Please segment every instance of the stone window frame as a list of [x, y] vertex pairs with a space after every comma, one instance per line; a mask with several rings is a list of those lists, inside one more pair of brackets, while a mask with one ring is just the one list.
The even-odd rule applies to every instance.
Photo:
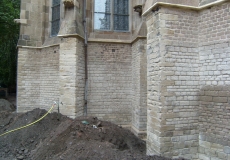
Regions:
[[[128, 13], [129, 18], [127, 19], [129, 19], [128, 24], [129, 26], [128, 27], [129, 29], [127, 31], [123, 30], [114, 30], [113, 23], [113, 16], [112, 16], [111, 20], [111, 24], [109, 25], [111, 25], [110, 30], [96, 29], [94, 27], [94, 23], [95, 19], [94, 21], [95, 16], [94, 18], [95, 10], [95, 0], [93, 0], [92, 9], [92, 26], [93, 30], [99, 32], [97, 31], [101, 32], [99, 31], [104, 32], [104, 31], [113, 32], [131, 32], [132, 23], [131, 19], [132, 15], [131, 17], [132, 13], [132, 7], [131, 9], [132, 4], [132, 0], [128, 0], [129, 2], [128, 1], [129, 8], [128, 6], [129, 12], [128, 10], [129, 15]], [[114, 0], [110, 0], [112, 1], [111, 4], [112, 11], [110, 12], [112, 12], [111, 15], [113, 15], [113, 7], [112, 8]]]
[[[52, 35], [52, 14], [53, 0], [49, 0], [49, 9], [50, 7], [49, 14], [49, 28], [48, 29], [49, 37], [57, 37], [58, 33], [57, 35]], [[60, 16], [59, 31], [60, 29], [61, 23], [64, 17], [64, 3], [63, 5], [62, 0], [60, 0]]]

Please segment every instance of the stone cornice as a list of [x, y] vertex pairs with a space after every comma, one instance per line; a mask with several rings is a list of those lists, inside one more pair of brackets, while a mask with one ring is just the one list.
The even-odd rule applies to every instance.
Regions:
[[131, 43], [133, 44], [134, 43], [140, 39], [147, 39], [147, 37], [145, 36], [137, 36], [137, 37], [133, 39]]
[[137, 40], [141, 39], [145, 39], [148, 37], [144, 36], [138, 36], [133, 39], [131, 40], [125, 40], [111, 39], [104, 39], [90, 38], [89, 37], [88, 42], [92, 42], [103, 43], [119, 43], [128, 44], [132, 44], [136, 42]]
[[24, 46], [18, 45], [17, 48], [21, 48], [34, 49], [41, 49], [51, 47], [58, 46], [61, 44], [54, 44], [52, 45], [43, 46], [39, 47], [29, 46]]
[[75, 38], [79, 38], [83, 40], [85, 39], [80, 35], [78, 34], [65, 34], [63, 35], [57, 35], [57, 37], [64, 38], [71, 38], [71, 37]]
[[151, 11], [155, 8], [159, 6], [174, 7], [193, 10], [197, 10], [197, 11], [212, 7], [213, 6], [229, 1], [230, 0], [220, 0], [204, 5], [198, 7], [186, 5], [178, 4], [169, 3], [161, 2], [157, 2], [150, 7], [145, 11], [144, 12], [142, 15], [143, 16], [145, 16]]
[[89, 42], [105, 43], [119, 43], [130, 44], [131, 42], [131, 40], [127, 40], [113, 39], [105, 39], [93, 38], [89, 38], [88, 41]]
[[[148, 37], [144, 36], [136, 36], [134, 39], [130, 40], [126, 40], [110, 39], [106, 39], [90, 38], [89, 37], [88, 42], [101, 43], [111, 43], [128, 44], [132, 44], [134, 43], [140, 39], [145, 39]], [[59, 46], [61, 44], [52, 44], [54, 45], [40, 46], [42, 47], [28, 46], [23, 46], [19, 45], [16, 47], [20, 48], [37, 49], [41, 49], [55, 46]], [[79, 38], [83, 40], [84, 40], [84, 38], [77, 34], [70, 34], [66, 35], [59, 35], [56, 37], [65, 38], [69, 38], [73, 37], [74, 38]]]

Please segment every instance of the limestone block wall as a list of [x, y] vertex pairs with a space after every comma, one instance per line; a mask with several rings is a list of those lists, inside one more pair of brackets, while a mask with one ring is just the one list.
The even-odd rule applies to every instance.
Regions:
[[22, 23], [20, 29], [20, 35], [18, 43], [18, 45], [23, 46], [41, 46], [44, 40], [44, 36], [45, 31], [44, 24], [46, 20], [45, 18], [48, 11], [45, 6], [45, 1], [29, 0], [22, 0], [21, 2], [21, 6], [20, 19], [21, 19], [26, 22], [24, 23]]
[[229, 85], [229, 59], [230, 46], [229, 41], [230, 36], [229, 27], [229, 2], [199, 11], [193, 11], [161, 7], [158, 12], [148, 14], [147, 19], [148, 34], [147, 37], [147, 57], [148, 99], [147, 103], [148, 107], [147, 135], [147, 154], [162, 154], [169, 157], [174, 157], [181, 156], [190, 159], [200, 159], [204, 160], [221, 159], [229, 159], [230, 148], [229, 139]]
[[[142, 22], [143, 17], [139, 15], [139, 12], [131, 12], [132, 14], [132, 24], [129, 25], [132, 25], [132, 29], [134, 32], [137, 31]], [[146, 0], [132, 0], [132, 8], [138, 5], [142, 5], [142, 9], [143, 9], [145, 1]]]
[[229, 41], [230, 35], [230, 28], [229, 24], [230, 14], [229, 10], [230, 8], [230, 3], [226, 3], [218, 6], [215, 6], [210, 9], [200, 12], [199, 22], [199, 29], [202, 34], [199, 34], [199, 38], [200, 66], [200, 95], [199, 118], [199, 129], [200, 133], [199, 138], [199, 145], [200, 159], [230, 159], [230, 98], [230, 45]]
[[85, 74], [85, 70], [84, 45], [83, 40], [75, 38], [63, 38], [61, 45], [60, 43], [59, 71], [59, 75], [60, 86], [59, 84], [60, 92], [60, 112], [63, 114], [73, 118], [83, 115], [84, 99]]
[[17, 88], [17, 112], [25, 112], [37, 108], [49, 109], [53, 103], [53, 101], [58, 101], [59, 97], [59, 46], [49, 47], [50, 48], [39, 49], [19, 48], [18, 57], [18, 65]]
[[137, 130], [137, 135], [141, 136], [141, 133], [145, 138], [146, 134], [146, 132], [145, 134], [147, 123], [146, 125], [147, 119], [147, 106], [146, 108], [147, 102], [147, 69], [146, 44], [146, 40], [144, 39], [139, 39], [139, 40], [132, 44], [132, 94], [132, 108], [131, 113], [132, 111], [132, 126], [134, 131]]
[[96, 116], [101, 119], [106, 120], [120, 124], [131, 124], [131, 119], [132, 93], [131, 86], [132, 82], [131, 49], [131, 44], [99, 43], [88, 43], [88, 74], [89, 78], [88, 85], [88, 116]]
[[[81, 0], [75, 0], [74, 2], [74, 6], [69, 8], [70, 7], [63, 6], [63, 8], [61, 10], [61, 16], [62, 18], [60, 26], [60, 30], [58, 34], [58, 35], [62, 35], [77, 34], [83, 37], [84, 37], [84, 33], [83, 20], [83, 1]], [[50, 35], [49, 33], [48, 35]], [[62, 5], [61, 6], [62, 8]]]
[[198, 152], [198, 109], [199, 103], [198, 99], [199, 85], [199, 55], [197, 45], [198, 32], [197, 30], [198, 26], [197, 22], [198, 14], [196, 11], [186, 11], [178, 9], [161, 7], [161, 9], [156, 13], [150, 13], [147, 18], [147, 25], [148, 29], [147, 40], [147, 73], [148, 93], [147, 110], [148, 114], [147, 129], [147, 154], [157, 153], [169, 157], [176, 157], [181, 156], [190, 159], [199, 157], [196, 153]]

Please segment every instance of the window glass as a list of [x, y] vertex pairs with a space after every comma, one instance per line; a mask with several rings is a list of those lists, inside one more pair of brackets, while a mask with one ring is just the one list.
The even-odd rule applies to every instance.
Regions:
[[60, 0], [53, 0], [52, 6], [59, 5], [60, 4]]
[[111, 12], [111, 0], [95, 0], [95, 12], [112, 13]]
[[95, 0], [94, 11], [94, 29], [99, 30], [107, 30], [124, 31], [128, 31], [129, 29], [129, 0]]
[[128, 15], [129, 14], [128, 11], [129, 11], [128, 8], [129, 4], [128, 6], [128, 0], [114, 0], [114, 14], [119, 14]]
[[52, 7], [52, 14], [51, 29], [51, 36], [56, 36], [58, 34], [60, 27], [60, 0], [53, 0]]
[[114, 0], [114, 17], [113, 21], [114, 19], [113, 25], [114, 23], [114, 30], [123, 31], [128, 31], [129, 23], [129, 19], [128, 10], [129, 6], [128, 4], [128, 0]]
[[111, 21], [110, 19], [111, 15], [110, 14], [96, 13], [95, 12], [94, 23], [94, 28], [100, 30], [110, 30], [111, 26], [110, 28]]
[[114, 30], [121, 31], [128, 31], [129, 29], [129, 17], [128, 16], [118, 15], [114, 15]]

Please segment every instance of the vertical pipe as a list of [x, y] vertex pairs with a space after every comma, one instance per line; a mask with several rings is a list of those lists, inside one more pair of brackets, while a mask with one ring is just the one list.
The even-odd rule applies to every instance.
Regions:
[[82, 0], [84, 1], [84, 6], [83, 11], [84, 9], [83, 13], [84, 11], [84, 17], [83, 21], [84, 25], [84, 40], [85, 38], [84, 42], [85, 56], [85, 89], [84, 104], [84, 115], [87, 116], [87, 100], [88, 84], [88, 65], [87, 61], [88, 63], [87, 54], [87, 41], [88, 43], [87, 36], [87, 32], [86, 17], [86, 0]]

